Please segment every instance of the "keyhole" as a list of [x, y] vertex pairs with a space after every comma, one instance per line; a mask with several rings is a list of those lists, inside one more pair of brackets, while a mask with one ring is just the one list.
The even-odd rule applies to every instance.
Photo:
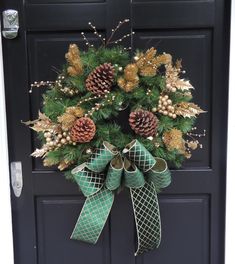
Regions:
[[12, 25], [15, 23], [16, 15], [17, 14], [9, 14], [8, 17], [9, 24]]

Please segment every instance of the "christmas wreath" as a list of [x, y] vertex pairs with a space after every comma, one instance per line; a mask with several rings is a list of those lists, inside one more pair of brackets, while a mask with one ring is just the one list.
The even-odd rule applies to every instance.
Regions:
[[[167, 164], [173, 166], [180, 167], [184, 159], [191, 157], [191, 151], [201, 146], [194, 132], [194, 125], [197, 115], [204, 112], [199, 106], [192, 102], [192, 93], [193, 87], [189, 81], [181, 77], [183, 73], [180, 59], [174, 62], [171, 55], [166, 53], [160, 54], [153, 47], [145, 51], [137, 50], [132, 58], [128, 50], [120, 46], [110, 44], [118, 44], [133, 33], [128, 34], [117, 40], [113, 40], [116, 32], [128, 20], [120, 21], [108, 40], [103, 39], [94, 26], [90, 23], [95, 35], [102, 41], [102, 45], [96, 49], [89, 43], [84, 33], [82, 35], [88, 47], [87, 51], [80, 51], [76, 44], [71, 44], [65, 56], [67, 62], [59, 73], [56, 81], [44, 81], [32, 83], [31, 87], [49, 86], [43, 96], [43, 107], [37, 120], [25, 122], [37, 132], [43, 146], [32, 153], [32, 157], [42, 157], [44, 166], [50, 166], [57, 165], [60, 170], [65, 170], [66, 177], [76, 181], [87, 198], [84, 207], [73, 232], [72, 238], [94, 243], [96, 242], [108, 216], [113, 202], [115, 190], [119, 189], [123, 186], [130, 188], [135, 216], [138, 238], [138, 247], [136, 255], [159, 246], [161, 234], [159, 208], [156, 194], [163, 188], [170, 184], [171, 180]], [[144, 214], [148, 214], [147, 219], [140, 217]]]

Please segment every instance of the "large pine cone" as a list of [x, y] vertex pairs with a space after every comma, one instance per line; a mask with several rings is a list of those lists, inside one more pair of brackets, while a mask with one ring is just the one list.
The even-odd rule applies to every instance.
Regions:
[[77, 119], [71, 129], [70, 134], [72, 141], [82, 143], [91, 141], [95, 135], [96, 129], [95, 123], [90, 118], [86, 117], [82, 117], [78, 119]]
[[144, 110], [140, 109], [130, 113], [129, 119], [129, 123], [131, 127], [135, 132], [135, 133], [140, 135], [146, 138], [151, 136], [155, 136], [157, 131], [157, 126], [158, 120], [156, 116], [151, 112]]
[[96, 95], [104, 95], [108, 90], [109, 92], [114, 81], [114, 68], [111, 63], [105, 63], [101, 65], [100, 65], [93, 70], [89, 75], [86, 80], [86, 86], [87, 90]]

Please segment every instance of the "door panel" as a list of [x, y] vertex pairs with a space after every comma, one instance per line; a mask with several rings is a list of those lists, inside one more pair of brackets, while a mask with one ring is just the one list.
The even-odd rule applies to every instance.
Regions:
[[[171, 263], [173, 259], [176, 263], [209, 264], [209, 213], [209, 197], [206, 195], [165, 195], [160, 199], [161, 217], [163, 226], [162, 227], [162, 243], [159, 248], [160, 254], [156, 251], [151, 252], [148, 254], [144, 255], [138, 259], [137, 264], [156, 263]], [[155, 262], [152, 262], [153, 258]]]
[[[94, 264], [151, 264], [155, 263], [170, 264], [224, 264], [224, 240], [226, 152], [226, 144], [228, 68], [228, 51], [230, 2], [223, 0], [210, 1], [198, 0], [174, 1], [112, 0], [1, 0], [0, 11], [11, 8], [19, 11], [20, 26], [19, 35], [15, 40], [3, 40], [3, 47], [10, 161], [22, 161], [23, 169], [24, 186], [21, 197], [17, 199], [12, 192], [12, 202], [15, 260], [15, 264], [65, 264], [69, 263]], [[117, 195], [109, 218], [98, 244], [94, 246], [69, 239], [84, 201], [77, 185], [66, 180], [62, 173], [53, 168], [44, 168], [40, 160], [28, 156], [39, 143], [34, 133], [20, 123], [20, 120], [35, 119], [42, 100], [43, 88], [36, 88], [29, 94], [30, 83], [36, 80], [54, 80], [56, 72], [65, 61], [64, 55], [70, 42], [76, 42], [82, 50], [86, 48], [80, 34], [83, 30], [89, 40], [98, 46], [99, 42], [89, 28], [88, 24], [90, 20], [104, 36], [108, 36], [118, 21], [130, 17], [131, 23], [120, 31], [119, 36], [132, 30], [136, 32], [133, 38], [124, 42], [125, 47], [145, 49], [154, 46], [161, 52], [170, 52], [174, 58], [183, 58], [183, 66], [186, 71], [185, 76], [191, 80], [195, 88], [194, 97], [196, 102], [209, 113], [201, 115], [197, 123], [198, 131], [207, 130], [207, 136], [201, 139], [204, 148], [195, 151], [192, 159], [184, 163], [183, 167], [178, 170], [172, 169], [172, 185], [159, 195], [162, 224], [162, 242], [159, 249], [136, 258], [133, 254], [136, 246], [136, 237], [132, 206], [129, 193], [125, 191]]]
[[[146, 3], [145, 1], [138, 0], [133, 2], [132, 8], [133, 16], [133, 27], [136, 28], [150, 29], [155, 28], [190, 28], [213, 27], [214, 23], [215, 7], [215, 1], [190, 1], [192, 0], [186, 1], [167, 1], [151, 1]], [[143, 19], [144, 14], [148, 15], [148, 19]]]
[[86, 259], [87, 263], [91, 263], [95, 258], [97, 263], [109, 263], [110, 255], [109, 230], [109, 225], [107, 224], [96, 246], [86, 244], [86, 243], [74, 241], [70, 241], [71, 229], [77, 219], [78, 213], [80, 212], [85, 200], [83, 196], [77, 197], [62, 196], [54, 197], [44, 197], [46, 196], [37, 198], [36, 202], [37, 212], [36, 218], [37, 222], [38, 246], [38, 264], [48, 264], [55, 263], [60, 264], [65, 263], [76, 264]]

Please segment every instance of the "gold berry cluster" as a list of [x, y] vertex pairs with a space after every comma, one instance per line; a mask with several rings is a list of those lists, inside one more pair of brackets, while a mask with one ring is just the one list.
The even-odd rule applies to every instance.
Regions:
[[158, 112], [166, 116], [168, 116], [175, 119], [178, 116], [175, 113], [175, 108], [172, 103], [172, 101], [169, 97], [168, 95], [160, 95], [159, 97], [158, 108]]
[[63, 146], [61, 145], [71, 144], [76, 145], [76, 142], [73, 142], [71, 139], [70, 135], [68, 131], [61, 131], [61, 133], [55, 134], [54, 135], [53, 131], [47, 131], [44, 133], [44, 137], [46, 141], [46, 142], [45, 146], [47, 150], [52, 150], [57, 149], [61, 147]]

